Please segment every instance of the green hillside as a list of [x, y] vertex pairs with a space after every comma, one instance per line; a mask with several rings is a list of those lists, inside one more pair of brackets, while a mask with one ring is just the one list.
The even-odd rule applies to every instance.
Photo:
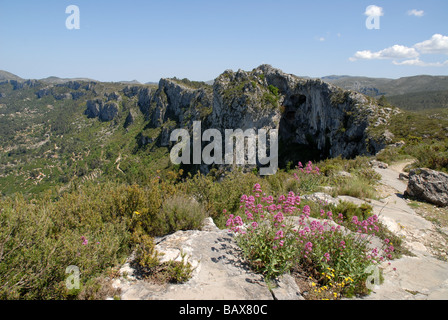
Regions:
[[326, 81], [348, 90], [357, 91], [379, 99], [382, 95], [386, 96], [391, 103], [404, 110], [417, 110], [437, 108], [442, 108], [447, 106], [448, 96], [448, 76], [435, 76], [419, 75], [421, 76], [405, 77], [397, 79], [377, 78], [362, 77], [342, 76], [331, 76], [323, 77], [322, 80]]

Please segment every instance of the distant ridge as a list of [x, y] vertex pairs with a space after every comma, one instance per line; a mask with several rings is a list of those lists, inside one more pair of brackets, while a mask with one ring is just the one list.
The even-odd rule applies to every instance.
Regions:
[[447, 90], [448, 86], [448, 76], [436, 76], [422, 75], [407, 77], [403, 77], [398, 79], [376, 78], [357, 76], [343, 76], [331, 75], [320, 78], [324, 81], [331, 83], [347, 90], [357, 91], [373, 97], [378, 97], [382, 95], [389, 96], [395, 96], [418, 92], [430, 92]]
[[18, 76], [6, 71], [2, 70], [0, 70], [0, 81], [13, 80], [19, 81], [23, 81], [25, 79], [23, 79]]
[[137, 80], [133, 80], [129, 81], [119, 81], [119, 83], [128, 84], [138, 84], [136, 85], [142, 84]]
[[52, 84], [56, 84], [65, 83], [71, 81], [75, 81], [96, 82], [100, 82], [98, 81], [93, 79], [85, 78], [61, 78], [54, 76], [50, 76], [50, 77], [39, 79], [40, 81]]

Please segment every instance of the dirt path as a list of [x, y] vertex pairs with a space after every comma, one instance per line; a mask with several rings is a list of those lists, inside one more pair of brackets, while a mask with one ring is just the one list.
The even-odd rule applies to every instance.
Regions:
[[384, 169], [375, 169], [381, 176], [382, 190], [387, 196], [380, 200], [371, 202], [375, 213], [379, 215], [381, 221], [394, 233], [402, 237], [404, 244], [414, 256], [404, 256], [398, 260], [394, 260], [391, 265], [384, 264], [384, 282], [380, 285], [375, 287], [374, 292], [365, 299], [382, 300], [390, 299], [401, 300], [409, 299], [424, 300], [448, 299], [448, 262], [438, 259], [432, 249], [435, 243], [446, 248], [445, 238], [440, 234], [440, 230], [431, 222], [419, 215], [408, 205], [408, 201], [402, 197], [408, 183], [398, 179], [403, 169], [410, 162], [403, 162]]

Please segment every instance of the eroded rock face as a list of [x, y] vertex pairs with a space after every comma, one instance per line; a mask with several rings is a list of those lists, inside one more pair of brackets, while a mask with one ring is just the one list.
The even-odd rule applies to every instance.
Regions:
[[118, 112], [118, 104], [115, 102], [107, 102], [100, 110], [99, 115], [99, 119], [102, 121], [110, 121], [114, 119], [117, 116]]
[[86, 114], [88, 118], [94, 118], [98, 117], [100, 121], [110, 121], [114, 119], [118, 114], [119, 107], [116, 102], [109, 102], [105, 103], [102, 99], [97, 99], [93, 100], [88, 100], [86, 104], [86, 109], [84, 113]]
[[409, 176], [408, 186], [404, 194], [407, 197], [413, 197], [433, 204], [439, 206], [448, 206], [448, 174], [425, 168], [421, 168], [419, 169], [414, 169], [410, 171]]
[[100, 110], [103, 106], [103, 102], [101, 99], [98, 99], [94, 100], [88, 100], [86, 104], [86, 109], [84, 113], [89, 118], [94, 118], [98, 117]]
[[[299, 161], [341, 156], [346, 159], [361, 155], [369, 155], [376, 154], [391, 142], [387, 133], [373, 135], [370, 129], [387, 122], [390, 115], [398, 111], [391, 108], [383, 108], [377, 105], [374, 100], [359, 93], [345, 90], [320, 80], [306, 79], [285, 73], [268, 65], [263, 65], [251, 71], [235, 71], [227, 70], [214, 80], [214, 86], [175, 79], [161, 79], [157, 91], [146, 88], [127, 88], [123, 94], [138, 96], [138, 106], [148, 122], [148, 127], [162, 128], [160, 136], [154, 139], [157, 146], [173, 147], [174, 143], [169, 141], [169, 130], [176, 128], [184, 128], [192, 132], [193, 122], [201, 121], [202, 132], [208, 129], [216, 129], [224, 136], [225, 129], [252, 129], [256, 132], [264, 128], [268, 133], [273, 129], [278, 130], [280, 143], [279, 158], [280, 166]], [[246, 166], [242, 168], [251, 170], [253, 166]]]

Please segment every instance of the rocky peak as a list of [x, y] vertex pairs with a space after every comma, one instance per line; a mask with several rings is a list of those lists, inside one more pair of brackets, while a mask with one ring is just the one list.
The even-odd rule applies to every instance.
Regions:
[[[384, 137], [380, 135], [373, 136], [369, 130], [380, 118], [387, 122], [389, 116], [394, 110], [388, 110], [377, 105], [375, 100], [353, 91], [347, 91], [318, 79], [307, 79], [286, 73], [269, 65], [265, 64], [250, 71], [239, 70], [237, 71], [227, 70], [215, 79], [213, 86], [194, 82], [184, 79], [161, 79], [157, 90], [153, 93], [148, 89], [140, 91], [139, 106], [149, 121], [151, 127], [164, 127], [169, 123], [169, 128], [192, 128], [193, 121], [202, 121], [202, 131], [212, 127], [222, 132], [226, 129], [278, 129], [282, 148], [279, 157], [283, 159], [283, 165], [290, 161], [294, 162], [307, 158], [338, 157], [349, 158], [365, 154], [375, 154], [386, 146]], [[163, 145], [169, 145], [169, 141], [164, 141]]]

